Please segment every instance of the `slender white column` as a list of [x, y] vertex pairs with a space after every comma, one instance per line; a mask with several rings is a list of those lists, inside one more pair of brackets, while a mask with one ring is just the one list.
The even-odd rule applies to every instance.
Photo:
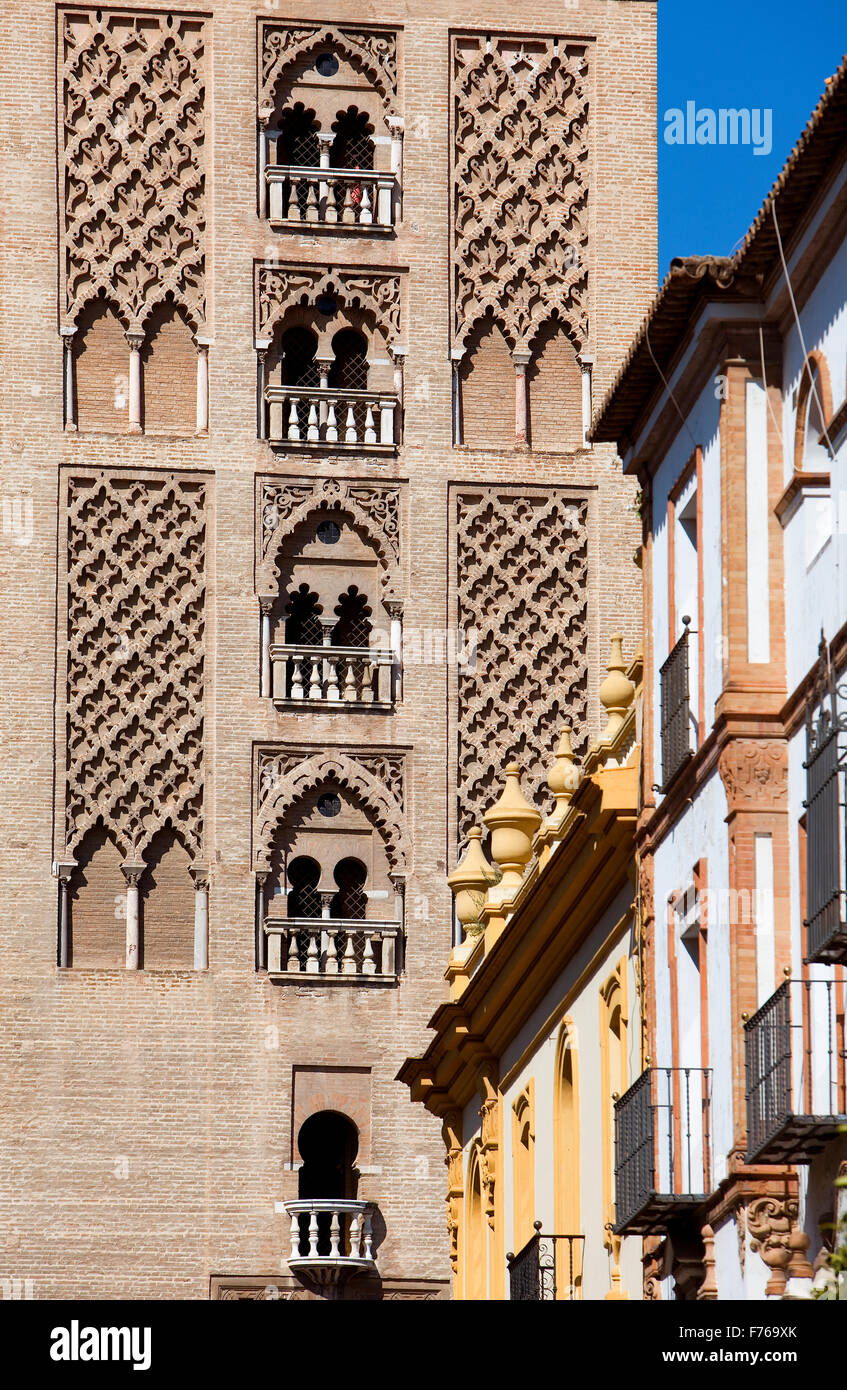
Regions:
[[265, 173], [267, 158], [267, 139], [268, 133], [266, 124], [260, 119], [257, 130], [257, 138], [258, 142], [257, 151], [258, 181], [258, 198], [259, 218], [263, 220], [267, 215], [267, 187]]
[[196, 425], [196, 434], [204, 434], [208, 433], [209, 413], [208, 372], [208, 353], [209, 343], [206, 338], [197, 337], [197, 346]]
[[64, 359], [64, 425], [66, 430], [73, 431], [77, 430], [73, 341], [76, 331], [76, 326], [65, 326], [59, 330], [63, 341]]
[[[328, 179], [321, 179], [319, 186], [319, 216], [321, 221], [337, 221], [337, 213], [334, 197], [330, 199], [330, 185]], [[318, 132], [319, 150], [319, 164], [322, 169], [329, 169], [331, 148], [334, 141], [334, 134], [330, 132]]]
[[128, 333], [126, 336], [130, 349], [129, 376], [129, 433], [142, 433], [142, 380], [141, 349], [144, 339], [141, 333]]
[[403, 678], [402, 655], [402, 606], [399, 602], [392, 600], [385, 605], [390, 617], [390, 645], [393, 656], [393, 697], [396, 702], [402, 699]]
[[58, 962], [60, 968], [67, 968], [70, 960], [69, 941], [69, 917], [68, 906], [70, 887], [70, 881], [73, 870], [76, 866], [76, 861], [70, 860], [55, 864], [55, 870], [59, 883], [60, 900], [59, 905], [59, 939]]
[[194, 880], [195, 894], [194, 947], [194, 970], [204, 970], [208, 968], [208, 898], [209, 872], [206, 866], [191, 867], [190, 872]]
[[266, 363], [267, 353], [271, 344], [270, 340], [261, 339], [256, 341], [255, 345], [257, 353], [257, 437], [261, 440], [267, 439], [267, 413], [265, 401], [266, 377]]
[[394, 199], [394, 219], [395, 225], [401, 215], [401, 207], [403, 180], [403, 141], [404, 119], [399, 116], [391, 116], [386, 120], [392, 135], [391, 144], [391, 171], [395, 176]]
[[463, 435], [460, 367], [465, 351], [465, 347], [451, 349], [452, 373], [452, 410], [453, 446], [459, 446], [463, 444]]
[[139, 881], [145, 867], [143, 862], [135, 863], [130, 862], [120, 865], [127, 884], [126, 921], [126, 969], [131, 970], [138, 969], [140, 957], [140, 932]]
[[528, 447], [528, 420], [526, 370], [531, 354], [527, 351], [514, 351], [512, 356], [515, 367], [515, 432], [517, 445], [521, 447]]
[[582, 375], [582, 407], [583, 439], [586, 447], [590, 447], [588, 436], [591, 424], [592, 400], [592, 371], [594, 360], [593, 356], [581, 355], [580, 360]]
[[270, 653], [271, 639], [271, 611], [273, 599], [263, 598], [260, 600], [261, 620], [261, 694], [263, 698], [270, 697], [272, 692], [271, 675], [271, 657]]
[[394, 915], [398, 926], [397, 935], [393, 940], [383, 938], [382, 974], [398, 974], [403, 968], [403, 953], [405, 918], [405, 876], [398, 873], [389, 873], [389, 879], [394, 890]]
[[[257, 970], [262, 970], [265, 966], [265, 945], [264, 922], [265, 909], [264, 894], [264, 886], [268, 875], [266, 871], [257, 871], [255, 875], [256, 885], [255, 910], [255, 964]], [[277, 948], [277, 957], [279, 953]]]

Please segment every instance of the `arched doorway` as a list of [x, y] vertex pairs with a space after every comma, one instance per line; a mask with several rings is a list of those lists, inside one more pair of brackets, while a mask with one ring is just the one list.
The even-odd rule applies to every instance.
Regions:
[[[331, 1201], [356, 1199], [358, 1178], [355, 1161], [358, 1150], [358, 1129], [347, 1116], [335, 1111], [321, 1111], [309, 1117], [298, 1132], [298, 1147], [302, 1162], [298, 1177], [298, 1199], [303, 1200]], [[331, 1212], [312, 1214], [300, 1213], [300, 1252], [303, 1256], [309, 1252], [310, 1222], [314, 1236], [314, 1223], [317, 1222], [317, 1254], [329, 1255], [331, 1248]]]

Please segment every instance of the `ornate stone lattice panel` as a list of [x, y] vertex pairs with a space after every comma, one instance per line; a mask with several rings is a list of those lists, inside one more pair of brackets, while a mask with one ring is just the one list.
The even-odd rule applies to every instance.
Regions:
[[151, 309], [170, 293], [198, 332], [205, 322], [205, 100], [206, 36], [204, 19], [188, 14], [71, 7], [58, 10], [58, 70], [60, 122], [61, 316], [64, 325], [74, 324], [82, 307], [102, 290], [116, 306], [126, 331], [140, 331]]
[[256, 268], [255, 293], [255, 315], [258, 338], [269, 340], [290, 309], [298, 305], [314, 305], [320, 297], [339, 297], [346, 306], [360, 309], [371, 316], [375, 326], [390, 347], [400, 341], [401, 283], [399, 274], [389, 271], [363, 271], [357, 268], [327, 268], [316, 266], [285, 266], [258, 264]]
[[403, 822], [405, 794], [405, 754], [324, 747], [258, 747], [255, 754], [254, 866], [259, 872], [268, 867], [275, 830], [290, 808], [316, 788], [327, 783], [346, 788], [360, 804], [384, 839], [391, 868], [402, 873], [408, 867], [409, 853]]
[[397, 485], [330, 479], [301, 482], [262, 479], [258, 498], [260, 559], [257, 568], [258, 591], [264, 595], [274, 592], [279, 578], [278, 555], [283, 541], [309, 516], [317, 511], [329, 510], [348, 515], [373, 547], [380, 560], [383, 597], [387, 600], [393, 596], [398, 585], [397, 571], [400, 555], [400, 491]]
[[382, 99], [387, 114], [395, 114], [397, 104], [398, 74], [396, 33], [388, 30], [319, 24], [282, 25], [265, 20], [260, 26], [258, 88], [258, 114], [260, 122], [266, 122], [272, 114], [278, 82], [292, 65], [324, 50], [335, 50], [343, 55], [370, 80]]
[[557, 311], [579, 351], [585, 349], [588, 332], [588, 48], [538, 36], [526, 38], [455, 35], [451, 44], [454, 134], [454, 342], [461, 347], [473, 327], [490, 309], [502, 324], [513, 350], [527, 350], [540, 325]]
[[192, 859], [201, 855], [203, 828], [203, 732], [205, 592], [205, 486], [186, 475], [164, 475], [144, 480], [105, 475], [69, 479], [67, 504], [68, 620], [66, 846], [71, 854], [100, 815], [126, 857], [137, 860], [155, 832], [169, 823], [181, 833]]
[[515, 757], [524, 770], [523, 791], [543, 811], [553, 804], [545, 782], [563, 722], [571, 725], [577, 750], [584, 745], [587, 710], [587, 503], [557, 490], [515, 492], [499, 487], [483, 487], [456, 493], [457, 622], [467, 644], [472, 630], [477, 632], [476, 658], [471, 668], [458, 671], [458, 830], [461, 843], [501, 789], [504, 765]]

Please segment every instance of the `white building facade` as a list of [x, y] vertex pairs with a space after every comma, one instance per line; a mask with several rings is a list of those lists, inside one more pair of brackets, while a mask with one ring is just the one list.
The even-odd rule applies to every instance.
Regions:
[[645, 940], [649, 1053], [645, 1074], [617, 1105], [617, 1220], [626, 1232], [644, 1234], [645, 1296], [711, 1299], [809, 1296], [814, 1270], [824, 1270], [846, 1195], [834, 1183], [847, 1172], [845, 1012], [847, 948], [845, 769], [847, 762], [847, 336], [847, 78], [841, 65], [735, 257], [676, 260], [594, 425], [593, 439], [617, 441], [626, 472], [638, 477], [642, 492], [645, 647], [642, 805], [637, 832], [642, 932]]

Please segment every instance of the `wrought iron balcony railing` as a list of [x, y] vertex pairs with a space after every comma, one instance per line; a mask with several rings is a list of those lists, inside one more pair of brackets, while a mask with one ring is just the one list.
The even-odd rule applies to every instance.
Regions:
[[615, 1233], [620, 1234], [648, 1233], [665, 1228], [673, 1218], [699, 1206], [711, 1192], [711, 1069], [676, 1067], [647, 1069], [615, 1104]]
[[535, 1233], [518, 1254], [507, 1254], [511, 1301], [576, 1301], [581, 1297], [584, 1245], [584, 1235], [566, 1235], [542, 1234], [541, 1222], [535, 1221]]
[[818, 962], [847, 962], [847, 895], [844, 890], [847, 861], [847, 715], [838, 711], [838, 693], [825, 642], [822, 638], [814, 689], [807, 710], [806, 726], [807, 818], [806, 842], [807, 864], [807, 960]]
[[286, 227], [300, 227], [304, 224], [344, 231], [350, 230], [369, 233], [389, 231], [393, 228], [395, 175], [389, 171], [335, 169], [319, 166], [270, 165], [264, 170], [268, 192], [269, 222]]
[[269, 976], [284, 979], [297, 979], [300, 983], [357, 982], [367, 980], [395, 982], [402, 969], [401, 951], [402, 937], [399, 922], [352, 919], [283, 917], [266, 916], [263, 929], [267, 938], [267, 967]]
[[753, 1163], [808, 1163], [847, 1121], [847, 1095], [845, 1091], [845, 985], [832, 979], [787, 980], [745, 1024], [745, 1048], [748, 1145], [747, 1161]]
[[340, 1199], [287, 1201], [282, 1205], [290, 1220], [291, 1249], [287, 1264], [295, 1272], [307, 1274], [320, 1284], [332, 1284], [349, 1275], [375, 1269], [376, 1263], [373, 1251], [372, 1204], [364, 1201]]
[[660, 669], [661, 719], [662, 792], [666, 790], [673, 779], [691, 755], [689, 661], [687, 619], [684, 631]]
[[390, 649], [294, 644], [279, 644], [270, 647], [273, 699], [277, 703], [319, 704], [323, 707], [362, 705], [390, 710], [394, 702], [394, 677], [395, 657]]
[[270, 442], [306, 450], [324, 449], [328, 446], [341, 451], [367, 450], [378, 453], [394, 452], [396, 448], [395, 411], [398, 403], [396, 394], [363, 390], [289, 386], [272, 384], [265, 387], [264, 396], [268, 411], [268, 437]]

